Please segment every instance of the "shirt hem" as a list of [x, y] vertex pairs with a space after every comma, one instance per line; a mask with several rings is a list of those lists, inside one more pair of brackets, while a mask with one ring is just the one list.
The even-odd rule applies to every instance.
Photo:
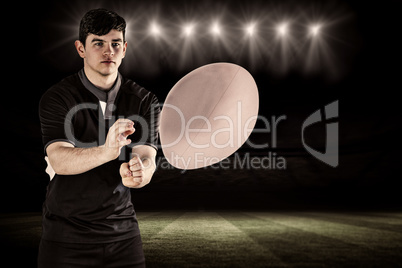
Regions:
[[78, 244], [100, 244], [111, 243], [129, 239], [137, 236], [141, 234], [138, 230], [137, 232], [133, 232], [129, 234], [122, 236], [117, 237], [113, 239], [99, 240], [81, 240], [76, 238], [72, 239], [56, 239], [50, 238], [45, 235], [43, 235], [41, 239], [48, 241], [61, 243]]

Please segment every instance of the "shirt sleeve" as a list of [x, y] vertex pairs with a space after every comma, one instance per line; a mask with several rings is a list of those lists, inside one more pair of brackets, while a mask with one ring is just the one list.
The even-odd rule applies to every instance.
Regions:
[[141, 100], [141, 101], [139, 114], [131, 118], [134, 122], [135, 133], [129, 137], [132, 141], [131, 146], [142, 145], [147, 145], [152, 147], [158, 151], [159, 124], [160, 112], [160, 105], [156, 96], [150, 92]]
[[65, 119], [68, 113], [68, 108], [65, 102], [60, 94], [55, 90], [50, 89], [43, 95], [40, 101], [39, 106], [39, 117], [41, 126], [42, 140], [43, 142], [45, 155], [47, 155], [46, 152], [47, 147], [52, 143], [58, 141], [63, 141], [68, 142], [74, 145], [76, 144], [67, 138], [64, 125], [65, 125]]
[[160, 113], [161, 111], [159, 102], [157, 98], [154, 94], [150, 93], [149, 98], [147, 101], [148, 107], [143, 116], [145, 120], [147, 123], [148, 128], [147, 130], [148, 134], [146, 138], [145, 145], [149, 145], [157, 150], [158, 148], [159, 126]]

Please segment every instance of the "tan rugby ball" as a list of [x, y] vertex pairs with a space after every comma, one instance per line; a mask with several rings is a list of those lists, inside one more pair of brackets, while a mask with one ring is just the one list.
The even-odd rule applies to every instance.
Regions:
[[175, 167], [181, 169], [196, 169], [214, 164], [226, 158], [238, 150], [248, 138], [254, 127], [257, 119], [259, 104], [259, 99], [257, 86], [251, 74], [239, 65], [228, 63], [216, 63], [203, 66], [190, 72], [177, 82], [168, 94], [161, 112], [160, 123], [160, 139], [163, 153], [168, 162]]

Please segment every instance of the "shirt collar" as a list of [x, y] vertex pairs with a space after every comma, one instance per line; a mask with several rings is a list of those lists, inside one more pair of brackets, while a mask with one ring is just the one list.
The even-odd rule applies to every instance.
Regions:
[[84, 69], [81, 69], [79, 73], [78, 74], [82, 83], [83, 83], [84, 87], [96, 96], [100, 102], [102, 102], [106, 103], [105, 108], [104, 112], [103, 110], [105, 120], [106, 119], [110, 119], [112, 118], [112, 114], [115, 108], [114, 104], [117, 94], [120, 89], [121, 84], [122, 80], [122, 77], [120, 73], [118, 73], [117, 78], [114, 84], [110, 90], [108, 91], [104, 91], [98, 88], [93, 84], [91, 83], [85, 74]]
[[85, 74], [84, 69], [81, 69], [78, 74], [82, 83], [83, 83], [84, 87], [92, 93], [101, 101], [109, 103], [113, 103], [116, 97], [121, 85], [121, 82], [122, 78], [120, 73], [118, 73], [117, 78], [114, 84], [110, 90], [108, 91], [104, 91], [98, 88], [93, 84], [91, 83]]

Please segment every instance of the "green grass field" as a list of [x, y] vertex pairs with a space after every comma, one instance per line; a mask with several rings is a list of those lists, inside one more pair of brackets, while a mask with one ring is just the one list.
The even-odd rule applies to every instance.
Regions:
[[[137, 212], [148, 267], [347, 267], [402, 267], [402, 213], [388, 212], [262, 212], [240, 211], [192, 211], [146, 212]], [[8, 267], [34, 267], [41, 229], [41, 218], [39, 214], [6, 214], [0, 218], [2, 253], [13, 265]]]
[[393, 267], [402, 266], [402, 214], [374, 214], [293, 212], [280, 213], [258, 212], [174, 212], [138, 213], [140, 225], [148, 267], [359, 267]]

